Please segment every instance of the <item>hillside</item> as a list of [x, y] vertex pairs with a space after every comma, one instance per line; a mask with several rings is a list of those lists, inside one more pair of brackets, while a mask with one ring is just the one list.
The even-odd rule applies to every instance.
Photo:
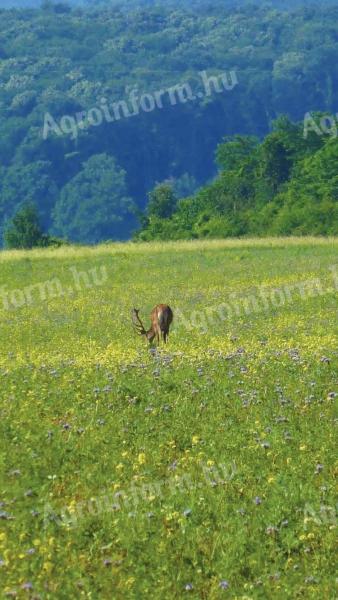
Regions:
[[[292, 120], [301, 122], [306, 111], [324, 111], [334, 115], [338, 104], [337, 51], [337, 8], [303, 8], [293, 13], [249, 6], [230, 11], [215, 5], [211, 13], [168, 8], [164, 6], [126, 12], [115, 8], [94, 11], [70, 10], [61, 5], [34, 11], [5, 11], [1, 13], [0, 35], [0, 230], [24, 202], [36, 202], [44, 229], [76, 241], [92, 243], [108, 239], [128, 239], [137, 226], [137, 218], [148, 202], [147, 195], [157, 183], [170, 179], [179, 197], [189, 197], [218, 174], [214, 156], [217, 145], [227, 136], [250, 134], [262, 139], [271, 129], [273, 120], [281, 114], [288, 114]], [[204, 83], [214, 76], [219, 76], [217, 89]], [[165, 99], [153, 104], [155, 96], [164, 90]], [[168, 95], [173, 86], [176, 90], [174, 99]], [[114, 105], [114, 117], [107, 110]]]
[[194, 9], [209, 11], [214, 7], [241, 7], [250, 4], [254, 4], [258, 6], [268, 6], [276, 8], [289, 10], [294, 8], [321, 4], [322, 5], [334, 5], [337, 0], [320, 0], [309, 2], [306, 0], [214, 0], [205, 1], [207, 0], [62, 0], [1, 0], [1, 4], [0, 8], [40, 8], [42, 4], [46, 3], [73, 6], [82, 6], [95, 9], [97, 7], [118, 5], [127, 9], [138, 6], [142, 7], [165, 6], [181, 8], [182, 6]]

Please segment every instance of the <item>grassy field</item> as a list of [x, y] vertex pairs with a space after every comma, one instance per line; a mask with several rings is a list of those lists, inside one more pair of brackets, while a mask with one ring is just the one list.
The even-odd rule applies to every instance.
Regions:
[[[141, 245], [126, 244], [0, 254], [0, 437], [1, 451], [0, 510], [0, 567], [1, 597], [56, 599], [226, 599], [335, 599], [334, 548], [336, 516], [334, 427], [337, 386], [337, 340], [338, 240], [283, 239]], [[151, 350], [132, 330], [129, 311], [135, 305], [148, 325], [150, 308], [160, 301], [172, 305], [176, 318], [167, 347]]]

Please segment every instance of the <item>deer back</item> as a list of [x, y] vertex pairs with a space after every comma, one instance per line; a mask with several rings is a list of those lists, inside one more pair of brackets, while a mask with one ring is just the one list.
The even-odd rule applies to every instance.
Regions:
[[173, 313], [171, 309], [168, 305], [164, 304], [158, 304], [153, 310], [151, 314], [151, 319], [153, 327], [163, 332], [168, 332], [173, 319]]

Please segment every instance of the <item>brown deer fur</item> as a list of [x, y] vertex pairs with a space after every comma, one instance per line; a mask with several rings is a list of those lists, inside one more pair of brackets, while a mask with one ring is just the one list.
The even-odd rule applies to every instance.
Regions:
[[168, 338], [170, 326], [173, 320], [173, 313], [170, 307], [165, 304], [159, 304], [155, 306], [151, 312], [151, 326], [147, 331], [145, 328], [139, 316], [139, 310], [134, 308], [132, 311], [132, 320], [135, 328], [139, 335], [145, 336], [150, 344], [156, 338], [158, 345], [162, 338], [165, 344]]

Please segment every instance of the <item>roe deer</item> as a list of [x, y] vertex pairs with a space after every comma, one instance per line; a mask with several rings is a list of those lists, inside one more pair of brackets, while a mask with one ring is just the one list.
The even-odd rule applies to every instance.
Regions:
[[153, 309], [151, 313], [151, 326], [148, 331], [145, 328], [139, 316], [139, 310], [134, 308], [132, 311], [132, 322], [138, 334], [146, 337], [150, 344], [154, 340], [155, 336], [159, 345], [161, 338], [166, 344], [169, 333], [170, 326], [173, 319], [173, 313], [170, 307], [165, 304], [158, 304]]

